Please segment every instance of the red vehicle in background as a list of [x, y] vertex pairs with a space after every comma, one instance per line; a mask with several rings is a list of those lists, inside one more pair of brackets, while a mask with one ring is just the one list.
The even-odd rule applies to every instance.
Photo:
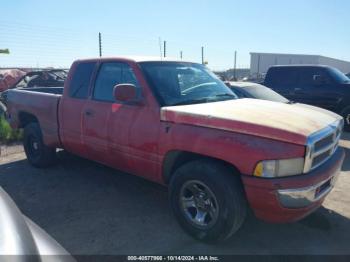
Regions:
[[18, 69], [9, 69], [5, 70], [0, 70], [0, 92], [2, 92], [8, 89], [17, 82], [25, 75], [26, 75], [26, 72]]
[[13, 128], [24, 128], [24, 147], [29, 162], [36, 167], [44, 167], [54, 163], [57, 148], [61, 148], [78, 155], [109, 166], [169, 186], [170, 205], [181, 226], [195, 238], [205, 241], [225, 240], [238, 230], [244, 221], [249, 206], [257, 217], [270, 222], [289, 222], [299, 220], [318, 208], [333, 187], [344, 158], [344, 153], [338, 144], [344, 121], [339, 115], [316, 107], [281, 103], [248, 98], [240, 99], [220, 80], [203, 65], [182, 61], [146, 58], [99, 58], [75, 61], [69, 72], [64, 88], [34, 88], [7, 91], [8, 120]]

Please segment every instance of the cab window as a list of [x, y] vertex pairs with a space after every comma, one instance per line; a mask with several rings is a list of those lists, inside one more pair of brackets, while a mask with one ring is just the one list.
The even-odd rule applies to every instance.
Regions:
[[113, 94], [113, 90], [115, 85], [122, 84], [134, 84], [139, 90], [139, 85], [135, 75], [131, 67], [125, 63], [113, 62], [109, 62], [107, 63], [103, 63], [100, 68], [98, 75], [96, 79], [93, 94], [93, 99], [96, 100], [110, 102], [115, 102]]

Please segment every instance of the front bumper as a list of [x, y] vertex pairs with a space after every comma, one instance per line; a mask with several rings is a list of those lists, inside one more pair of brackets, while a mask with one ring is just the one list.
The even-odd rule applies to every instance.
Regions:
[[336, 181], [345, 156], [344, 149], [338, 148], [331, 158], [325, 163], [307, 174], [282, 178], [272, 178], [274, 179], [261, 178], [245, 175], [242, 179], [248, 201], [256, 216], [259, 218], [269, 222], [283, 223], [296, 221], [308, 215], [320, 206], [328, 193], [332, 190]]

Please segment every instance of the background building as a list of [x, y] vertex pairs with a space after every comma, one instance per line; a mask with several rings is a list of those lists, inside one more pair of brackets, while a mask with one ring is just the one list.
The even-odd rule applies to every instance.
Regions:
[[250, 53], [251, 57], [250, 64], [250, 72], [251, 76], [262, 75], [266, 73], [269, 68], [274, 65], [279, 65], [302, 64], [313, 64], [326, 65], [334, 67], [338, 69], [344, 73], [350, 73], [350, 62], [332, 58], [318, 55], [311, 55], [289, 54], [262, 53]]

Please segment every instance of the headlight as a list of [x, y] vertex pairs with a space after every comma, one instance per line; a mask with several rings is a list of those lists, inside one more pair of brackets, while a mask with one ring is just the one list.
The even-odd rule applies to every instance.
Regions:
[[294, 158], [294, 159], [272, 160], [267, 160], [259, 162], [256, 166], [254, 172], [254, 176], [266, 178], [278, 177], [282, 177], [296, 175], [301, 174], [303, 173], [304, 165], [304, 158]]

